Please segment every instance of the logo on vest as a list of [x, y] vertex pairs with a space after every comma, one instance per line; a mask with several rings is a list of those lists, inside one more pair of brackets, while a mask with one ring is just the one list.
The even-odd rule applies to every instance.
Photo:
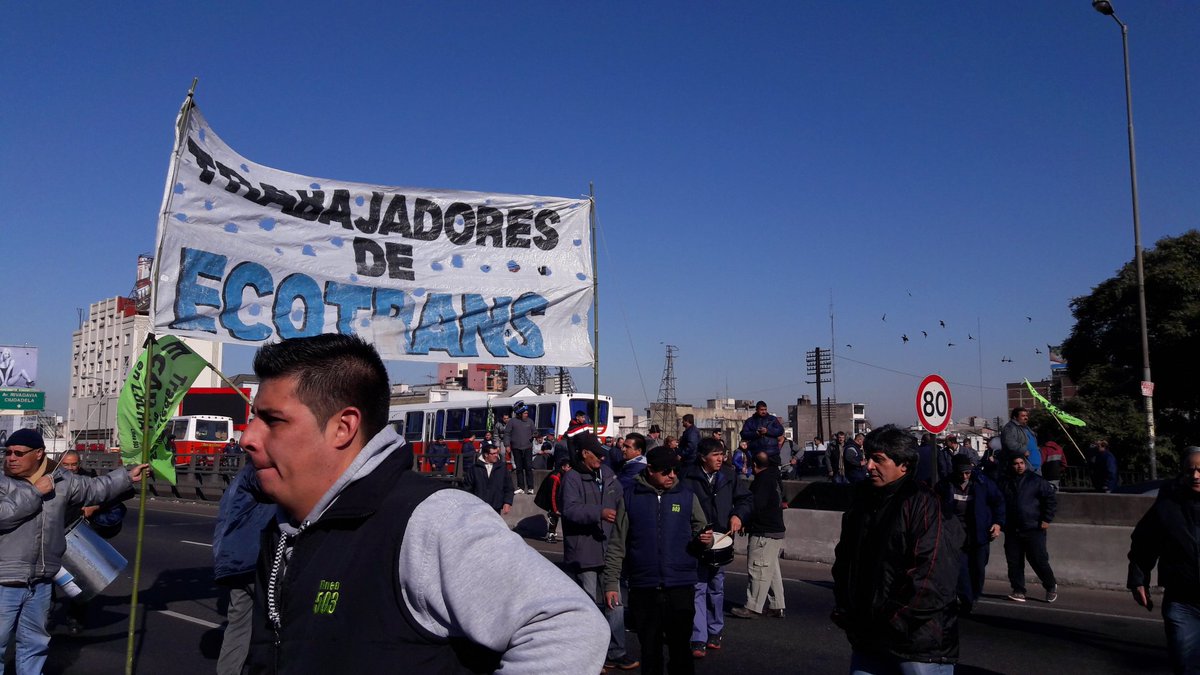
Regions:
[[673, 513], [677, 513], [681, 512], [681, 505], [677, 504], [672, 504], [671, 510]]
[[332, 615], [335, 611], [338, 603], [340, 592], [340, 582], [334, 581], [320, 580], [313, 608], [313, 614]]

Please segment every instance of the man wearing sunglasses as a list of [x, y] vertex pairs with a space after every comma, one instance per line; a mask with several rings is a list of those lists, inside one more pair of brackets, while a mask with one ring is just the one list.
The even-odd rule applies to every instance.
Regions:
[[689, 488], [677, 479], [676, 471], [679, 461], [675, 452], [661, 445], [646, 452], [646, 466], [617, 505], [615, 521], [605, 557], [605, 597], [610, 609], [620, 609], [619, 579], [624, 569], [629, 581], [629, 607], [642, 649], [642, 672], [647, 675], [660, 675], [664, 670], [663, 648], [667, 649], [670, 673], [687, 675], [694, 672], [695, 668], [689, 645], [694, 613], [694, 588], [697, 578], [697, 553], [713, 543], [713, 534], [699, 501]]
[[[72, 507], [96, 505], [114, 499], [142, 479], [145, 464], [112, 471], [102, 477], [90, 478], [67, 471], [45, 455], [45, 444], [39, 431], [32, 429], [21, 429], [10, 435], [5, 443], [5, 473], [10, 478], [27, 481], [44, 494], [39, 513], [29, 515], [0, 537], [0, 649], [5, 648], [16, 631], [16, 672], [20, 675], [41, 673], [47, 656], [50, 637], [45, 627], [50, 607], [52, 580], [59, 570], [66, 549], [65, 530], [66, 511]], [[47, 480], [52, 481], [52, 489], [45, 489]], [[13, 525], [0, 525], [6, 529]]]

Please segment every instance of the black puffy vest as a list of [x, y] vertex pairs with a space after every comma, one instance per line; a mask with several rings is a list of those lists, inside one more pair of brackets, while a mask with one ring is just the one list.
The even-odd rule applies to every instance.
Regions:
[[244, 673], [342, 673], [350, 675], [401, 670], [414, 673], [460, 673], [491, 672], [499, 666], [499, 655], [464, 639], [437, 637], [421, 627], [411, 615], [402, 597], [399, 581], [399, 554], [407, 524], [417, 505], [442, 486], [410, 471], [413, 457], [408, 447], [398, 449], [368, 476], [347, 486], [329, 509], [292, 541], [294, 547], [276, 591], [281, 627], [277, 634], [267, 612], [267, 588], [280, 531], [274, 523], [264, 531], [259, 561], [251, 648]]

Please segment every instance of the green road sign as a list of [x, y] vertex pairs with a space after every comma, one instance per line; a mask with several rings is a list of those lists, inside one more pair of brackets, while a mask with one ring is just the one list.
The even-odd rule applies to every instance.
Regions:
[[0, 389], [0, 410], [43, 410], [45, 406], [45, 392], [27, 389], [7, 389]]

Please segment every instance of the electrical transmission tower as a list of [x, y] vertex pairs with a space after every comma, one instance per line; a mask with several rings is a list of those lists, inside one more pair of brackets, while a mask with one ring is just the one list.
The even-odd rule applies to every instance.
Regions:
[[549, 369], [545, 366], [533, 366], [531, 387], [537, 394], [545, 394], [545, 383], [549, 376]]
[[557, 373], [555, 376], [557, 393], [562, 394], [572, 394], [576, 392], [571, 374], [566, 368], [561, 366], [557, 368]]
[[651, 416], [652, 423], [656, 423], [661, 427], [663, 434], [678, 437], [679, 433], [678, 428], [676, 390], [676, 379], [674, 371], [674, 361], [679, 348], [672, 345], [666, 345], [666, 360], [661, 382], [658, 401], [654, 404]]
[[530, 385], [530, 376], [529, 369], [525, 366], [512, 366], [511, 376], [508, 381], [513, 385]]

